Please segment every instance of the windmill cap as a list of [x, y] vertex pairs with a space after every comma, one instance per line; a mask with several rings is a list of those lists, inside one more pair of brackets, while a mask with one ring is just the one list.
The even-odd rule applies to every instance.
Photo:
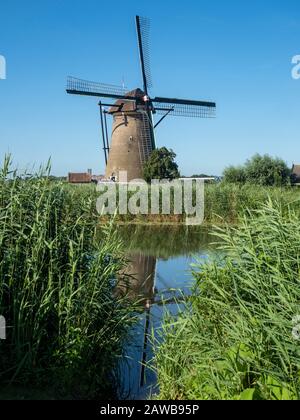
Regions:
[[[115, 103], [108, 111], [109, 113], [113, 113], [117, 112], [118, 108], [118, 107], [122, 106], [122, 108], [119, 112], [131, 112], [136, 110], [136, 103], [133, 101], [121, 99], [118, 99]], [[144, 99], [146, 96], [145, 92], [139, 88], [130, 91], [126, 93], [125, 92], [125, 96], [135, 98]]]

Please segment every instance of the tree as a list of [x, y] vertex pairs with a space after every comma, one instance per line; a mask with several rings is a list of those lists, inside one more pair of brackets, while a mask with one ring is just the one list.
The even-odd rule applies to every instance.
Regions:
[[224, 182], [241, 184], [248, 183], [265, 186], [281, 186], [289, 184], [290, 181], [291, 171], [283, 160], [279, 158], [274, 158], [268, 155], [262, 155], [256, 154], [242, 166], [231, 166], [225, 169], [223, 174], [224, 178]]
[[271, 156], [267, 155], [262, 156], [257, 154], [245, 163], [245, 168], [247, 181], [250, 183], [267, 186], [279, 186], [286, 185], [290, 182], [291, 171], [283, 160], [279, 158], [272, 158]]
[[161, 180], [164, 179], [173, 180], [180, 177], [180, 172], [179, 172], [177, 163], [175, 161], [176, 155], [172, 149], [169, 150], [165, 147], [159, 149], [155, 149], [151, 154], [144, 166], [144, 177], [147, 182], [151, 182], [152, 179], [157, 179]]
[[223, 177], [224, 182], [229, 183], [233, 183], [242, 184], [246, 183], [246, 172], [244, 167], [240, 166], [234, 167], [235, 166], [230, 166], [224, 170]]

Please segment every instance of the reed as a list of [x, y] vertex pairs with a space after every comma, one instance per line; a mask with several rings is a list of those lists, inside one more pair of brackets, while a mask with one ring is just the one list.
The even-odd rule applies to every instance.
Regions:
[[116, 274], [124, 265], [122, 245], [111, 225], [103, 227], [96, 235], [98, 220], [95, 207], [95, 201], [88, 190], [70, 188], [60, 182], [51, 182], [44, 170], [35, 175], [18, 176], [11, 168], [10, 158], [6, 158], [0, 174], [0, 313], [7, 319], [7, 340], [0, 340], [0, 386], [3, 391], [6, 386], [33, 386], [37, 388], [49, 387], [55, 389], [55, 396], [69, 396], [78, 398], [111, 397], [115, 390], [114, 379], [129, 325], [132, 321], [131, 310], [124, 301], [114, 297], [114, 284]]
[[[300, 189], [286, 186], [284, 187], [267, 187], [249, 184], [244, 185], [220, 183], [218, 184], [212, 184], [206, 183], [204, 191], [204, 225], [223, 225], [227, 223], [237, 224], [240, 218], [248, 208], [253, 210], [258, 209], [269, 200], [269, 198], [283, 205], [288, 205], [293, 208], [300, 214]], [[186, 215], [183, 207], [182, 214], [174, 214], [174, 192], [171, 188], [170, 197], [170, 214], [163, 214], [162, 207], [162, 198], [160, 194], [160, 201], [159, 214], [151, 215], [151, 196], [149, 191], [148, 210], [148, 214], [144, 215], [140, 214], [134, 215], [129, 212], [126, 215], [102, 216], [102, 220], [107, 221], [113, 217], [118, 222], [130, 224], [134, 223], [139, 224], [172, 224], [176, 225], [185, 223]], [[135, 194], [131, 192], [128, 196], [128, 201]], [[193, 189], [193, 200], [195, 203], [195, 189]], [[96, 196], [101, 194], [95, 192]], [[118, 207], [118, 196], [116, 203]]]
[[240, 219], [247, 209], [255, 210], [261, 208], [262, 205], [267, 203], [270, 199], [280, 204], [283, 209], [290, 207], [300, 214], [300, 189], [289, 187], [265, 187], [257, 185], [247, 184], [243, 185], [220, 183], [211, 185], [207, 184], [205, 187], [205, 222], [209, 224], [215, 224], [238, 223]]
[[157, 372], [161, 399], [214, 399], [235, 400], [244, 399], [281, 400], [300, 399], [299, 361], [300, 299], [300, 228], [298, 212], [271, 200], [257, 210], [249, 211], [240, 219], [239, 228], [228, 227], [216, 228], [214, 233], [224, 256], [204, 264], [196, 263], [192, 268], [196, 283], [193, 293], [176, 320], [171, 315], [167, 315], [161, 331], [160, 344], [156, 342], [156, 352], [154, 363]]

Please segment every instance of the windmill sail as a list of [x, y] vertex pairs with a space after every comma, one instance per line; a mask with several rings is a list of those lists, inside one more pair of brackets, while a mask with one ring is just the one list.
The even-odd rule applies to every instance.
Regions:
[[143, 83], [145, 93], [148, 95], [148, 89], [152, 87], [152, 81], [150, 61], [150, 49], [149, 45], [150, 33], [150, 20], [144, 17], [136, 16], [136, 23], [138, 42], [139, 51], [141, 67]]
[[[156, 147], [154, 130], [168, 115], [188, 117], [211, 118], [215, 116], [216, 103], [212, 102], [160, 97], [150, 97], [148, 90], [152, 87], [152, 81], [150, 65], [149, 37], [150, 31], [150, 21], [146, 17], [135, 16], [139, 54], [143, 85], [143, 89], [137, 88], [129, 92], [125, 87], [89, 81], [69, 76], [67, 83], [67, 93], [71, 94], [113, 99], [113, 103], [104, 103], [100, 98], [100, 119], [104, 153], [106, 165], [106, 179], [117, 180], [127, 171], [127, 181], [143, 178], [143, 167], [152, 152]], [[108, 141], [106, 117], [108, 114], [113, 118], [112, 131], [110, 146]], [[163, 114], [162, 118], [154, 124], [153, 117], [154, 113]]]
[[89, 96], [95, 96], [113, 98], [125, 98], [126, 88], [124, 87], [114, 85], [95, 82], [85, 80], [69, 76], [67, 80], [67, 93], [72, 94], [84, 95]]
[[158, 114], [164, 114], [171, 110], [170, 115], [176, 116], [206, 118], [211, 118], [215, 117], [216, 104], [214, 102], [198, 101], [179, 99], [169, 98], [155, 97], [152, 102], [154, 109]]

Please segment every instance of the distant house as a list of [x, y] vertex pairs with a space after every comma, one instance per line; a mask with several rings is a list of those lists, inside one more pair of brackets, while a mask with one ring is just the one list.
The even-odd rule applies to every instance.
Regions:
[[300, 165], [295, 165], [294, 163], [292, 170], [291, 179], [292, 185], [296, 186], [300, 186]]
[[68, 181], [69, 183], [78, 184], [84, 184], [91, 183], [92, 179], [92, 175], [89, 173], [69, 173], [68, 176]]
[[89, 171], [85, 173], [69, 173], [68, 176], [68, 182], [72, 184], [83, 184], [94, 183], [96, 184], [104, 179], [104, 175], [92, 175], [92, 171], [91, 170], [87, 170]]

